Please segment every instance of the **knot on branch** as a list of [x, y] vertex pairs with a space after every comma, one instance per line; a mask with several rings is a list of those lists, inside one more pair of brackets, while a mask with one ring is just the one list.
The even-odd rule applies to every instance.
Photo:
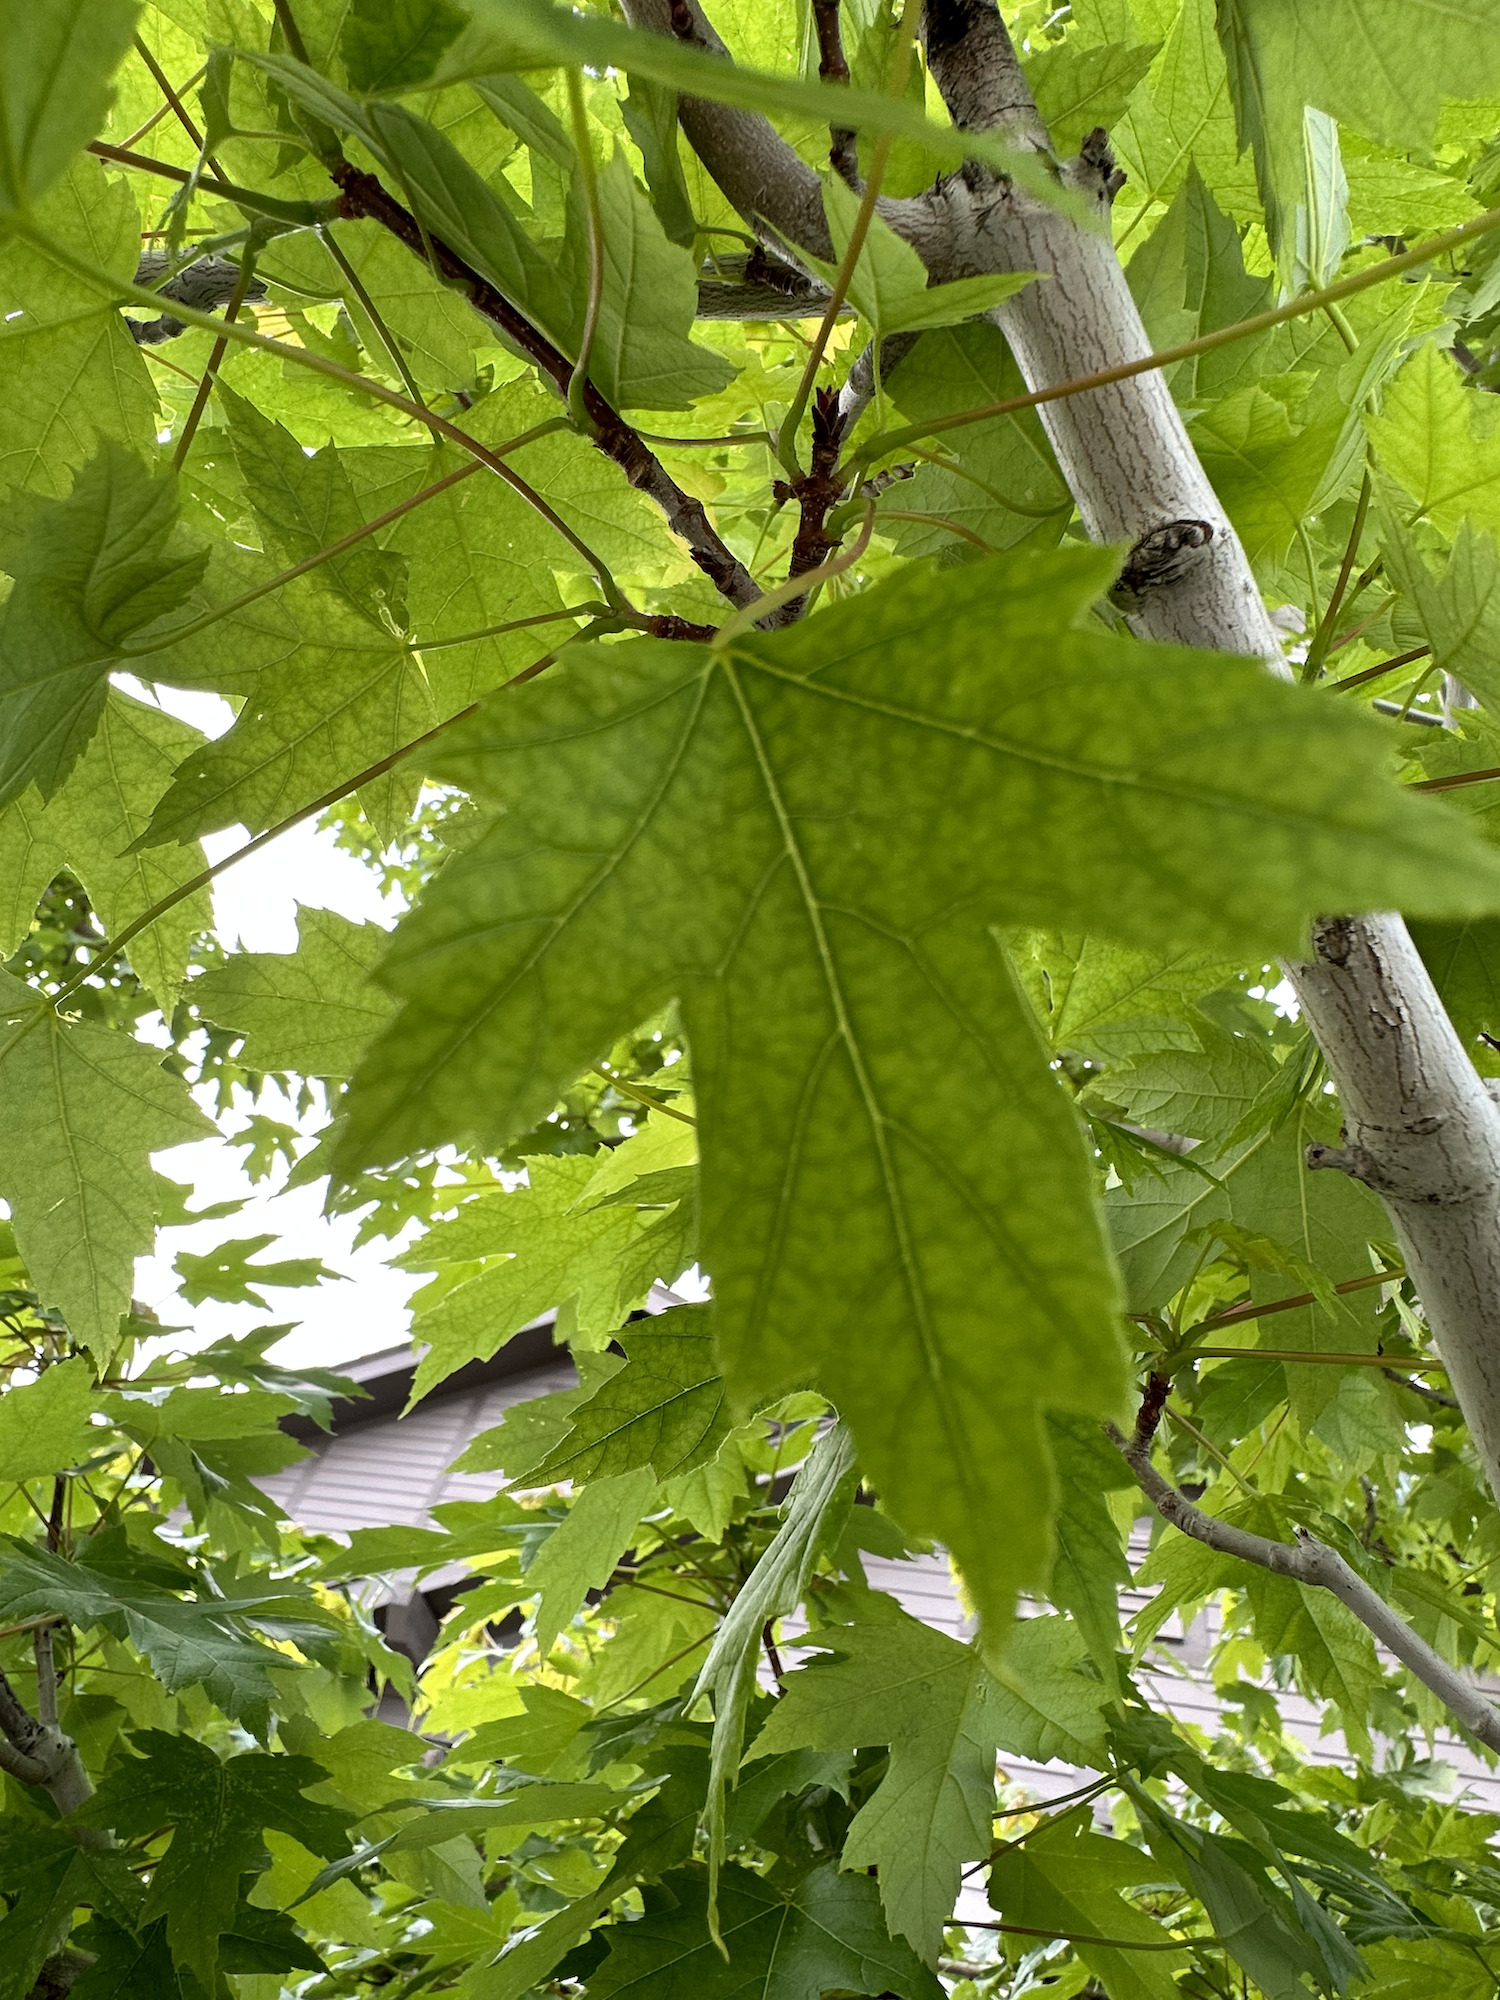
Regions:
[[1078, 159], [1068, 177], [1085, 192], [1092, 191], [1106, 204], [1111, 204], [1126, 183], [1127, 175], [1117, 167], [1105, 127], [1097, 127], [1087, 133], [1081, 143]]
[[1399, 1201], [1434, 1206], [1457, 1206], [1493, 1194], [1494, 1189], [1481, 1182], [1443, 1180], [1433, 1175], [1431, 1156], [1425, 1153], [1409, 1165], [1401, 1160], [1396, 1150], [1401, 1139], [1426, 1139], [1437, 1133], [1446, 1121], [1435, 1117], [1422, 1117], [1385, 1136], [1396, 1143], [1384, 1157], [1357, 1140], [1342, 1146], [1315, 1143], [1306, 1148], [1305, 1159], [1309, 1170], [1340, 1171], [1380, 1195]]
[[1199, 519], [1173, 519], [1147, 530], [1134, 544], [1109, 596], [1119, 608], [1129, 610], [1138, 607], [1150, 592], [1177, 584], [1195, 573], [1208, 558], [1216, 530], [1211, 522]]

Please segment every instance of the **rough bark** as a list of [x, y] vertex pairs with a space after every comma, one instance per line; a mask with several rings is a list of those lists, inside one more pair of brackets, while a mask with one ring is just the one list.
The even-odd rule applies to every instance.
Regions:
[[1490, 1484], [1500, 1499], [1500, 1112], [1462, 1047], [1403, 922], [1395, 917], [1328, 919], [1315, 928], [1313, 960], [1286, 966], [1301, 1006], [1338, 1085], [1345, 1127], [1344, 1146], [1310, 1148], [1310, 1165], [1350, 1173], [1382, 1198]]

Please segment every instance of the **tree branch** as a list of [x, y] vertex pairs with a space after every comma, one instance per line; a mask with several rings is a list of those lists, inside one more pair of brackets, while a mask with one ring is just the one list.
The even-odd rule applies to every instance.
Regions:
[[1338, 1086], [1345, 1124], [1344, 1146], [1309, 1148], [1309, 1166], [1346, 1172], [1381, 1196], [1493, 1492], [1500, 1498], [1500, 1110], [1477, 1074], [1399, 917], [1327, 919], [1313, 929], [1313, 959], [1285, 967]]
[[[812, 0], [814, 25], [819, 45], [819, 76], [825, 82], [848, 85], [850, 79], [850, 70], [842, 48], [840, 17], [841, 0]], [[834, 171], [853, 189], [859, 189], [859, 171], [856, 133], [850, 128], [834, 125], [830, 130], [829, 162]]]
[[1169, 1524], [1209, 1547], [1306, 1586], [1327, 1589], [1344, 1603], [1377, 1640], [1444, 1704], [1465, 1729], [1491, 1749], [1500, 1752], [1500, 1713], [1459, 1671], [1443, 1660], [1334, 1549], [1300, 1528], [1294, 1545], [1276, 1542], [1206, 1514], [1155, 1470], [1149, 1453], [1155, 1425], [1138, 1420], [1134, 1436], [1128, 1439], [1113, 1425], [1104, 1426], [1148, 1498]]
[[[342, 193], [341, 211], [346, 217], [374, 219], [426, 263], [430, 244], [432, 267], [444, 281], [461, 286], [474, 306], [567, 397], [575, 364], [533, 327], [503, 295], [436, 236], [424, 231], [411, 213], [387, 191], [377, 177], [343, 160], [330, 163], [329, 171]], [[631, 484], [657, 504], [673, 532], [686, 544], [693, 561], [736, 609], [755, 602], [760, 593], [748, 571], [712, 526], [702, 503], [681, 489], [635, 431], [590, 383], [581, 384], [581, 398], [593, 431], [593, 442], [620, 467]]]
[[[93, 1789], [72, 1739], [59, 1728], [55, 1719], [55, 1680], [42, 1688], [41, 1707], [53, 1709], [52, 1719], [39, 1721], [29, 1713], [4, 1674], [0, 1674], [0, 1767], [27, 1784], [40, 1786], [50, 1793], [60, 1813], [67, 1815], [92, 1795]], [[81, 1845], [109, 1846], [109, 1834], [86, 1828], [76, 1834]], [[47, 1628], [48, 1659], [50, 1664], [51, 1630]], [[42, 1662], [39, 1645], [39, 1677]]]

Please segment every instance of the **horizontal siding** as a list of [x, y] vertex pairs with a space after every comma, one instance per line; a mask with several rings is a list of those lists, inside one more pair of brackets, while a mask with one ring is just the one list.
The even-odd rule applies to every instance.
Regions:
[[[461, 1395], [431, 1399], [406, 1416], [367, 1422], [316, 1443], [307, 1460], [258, 1482], [297, 1523], [316, 1532], [431, 1521], [431, 1510], [447, 1501], [488, 1499], [504, 1483], [500, 1475], [455, 1474], [450, 1467], [473, 1437], [500, 1422], [506, 1410], [518, 1403], [576, 1385], [572, 1362], [561, 1359], [553, 1366]], [[1216, 1630], [1209, 1614], [1185, 1631], [1175, 1616], [1159, 1632], [1139, 1681], [1143, 1694], [1185, 1724], [1213, 1734], [1221, 1728], [1221, 1706], [1204, 1666]], [[959, 1639], [973, 1634], [944, 1556], [934, 1553], [900, 1561], [872, 1556], [863, 1557], [869, 1584], [894, 1596], [912, 1616]], [[1322, 1733], [1326, 1710], [1293, 1690], [1276, 1697], [1285, 1728], [1313, 1764], [1349, 1765], [1353, 1758], [1338, 1732]], [[1434, 1754], [1454, 1769], [1460, 1790], [1482, 1809], [1500, 1812], [1500, 1780], [1464, 1744], [1444, 1736]], [[1007, 1757], [1001, 1762], [1004, 1779], [1042, 1802], [1087, 1781], [1088, 1775], [1061, 1763], [1039, 1764]], [[1152, 1591], [1135, 1587], [1121, 1593], [1122, 1615], [1130, 1616], [1149, 1602]], [[1147, 1551], [1150, 1530], [1141, 1522], [1132, 1538], [1131, 1557], [1137, 1566]], [[383, 1579], [371, 1589], [372, 1602], [402, 1592], [402, 1579]], [[977, 1916], [984, 1906], [967, 1892], [961, 1911]], [[799, 1627], [789, 1627], [792, 1657]]]

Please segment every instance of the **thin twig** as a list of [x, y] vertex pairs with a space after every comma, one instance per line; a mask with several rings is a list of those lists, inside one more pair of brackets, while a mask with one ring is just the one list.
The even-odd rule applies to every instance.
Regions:
[[425, 400], [396, 339], [349, 259], [337, 242], [329, 226], [318, 227], [317, 236], [367, 316], [401, 379], [412, 402], [425, 408]]
[[1331, 689], [1335, 692], [1359, 686], [1427, 656], [1433, 650], [1427, 645], [1423, 645], [1331, 683]]
[[[174, 106], [172, 98], [168, 97], [164, 101], [145, 123], [126, 136], [121, 143], [125, 148], [133, 147], [152, 130], [164, 118], [172, 113]], [[206, 65], [201, 65], [185, 83], [177, 87], [176, 94], [178, 98], [184, 97], [206, 74]]]
[[1500, 767], [1491, 767], [1477, 771], [1457, 774], [1413, 783], [1408, 788], [1419, 792], [1442, 792], [1500, 778]]
[[[849, 66], [842, 46], [840, 16], [840, 0], [812, 0], [814, 25], [819, 47], [819, 77], [826, 83], [848, 86], [851, 80]], [[853, 128], [830, 125], [829, 165], [848, 186], [857, 191], [859, 184], [857, 138]]]
[[1500, 207], [1495, 207], [1469, 222], [1329, 286], [1175, 346], [1014, 397], [937, 418], [870, 438], [848, 462], [849, 472], [923, 438], [1082, 393], [1154, 371], [1257, 334], [1361, 292], [1429, 262], [1500, 226]]
[[[181, 471], [207, 404], [218, 370], [228, 346], [229, 335], [221, 331], [216, 338], [200, 380], [173, 457], [173, 469]], [[236, 318], [244, 302], [254, 275], [255, 257], [248, 244], [242, 254], [239, 271], [232, 294], [226, 305], [224, 317], [226, 324]]]
[[1298, 1527], [1292, 1544], [1281, 1543], [1205, 1513], [1157, 1472], [1151, 1461], [1151, 1444], [1125, 1438], [1115, 1425], [1103, 1426], [1125, 1459], [1142, 1490], [1167, 1522], [1206, 1546], [1303, 1585], [1327, 1589], [1349, 1608], [1371, 1634], [1450, 1710], [1457, 1720], [1491, 1749], [1500, 1751], [1500, 1713], [1458, 1670], [1442, 1659], [1335, 1549]]
[[738, 612], [717, 629], [710, 643], [719, 651], [748, 628], [758, 624], [781, 606], [798, 598], [849, 569], [864, 553], [870, 541], [876, 516], [874, 500], [867, 503], [866, 517], [858, 537], [848, 550], [803, 575], [789, 578], [753, 604]]
[[1351, 577], [1368, 515], [1372, 494], [1372, 479], [1367, 465], [1364, 473], [1351, 530], [1334, 588], [1309, 648], [1303, 671], [1304, 680], [1311, 682], [1321, 675], [1336, 621]]

